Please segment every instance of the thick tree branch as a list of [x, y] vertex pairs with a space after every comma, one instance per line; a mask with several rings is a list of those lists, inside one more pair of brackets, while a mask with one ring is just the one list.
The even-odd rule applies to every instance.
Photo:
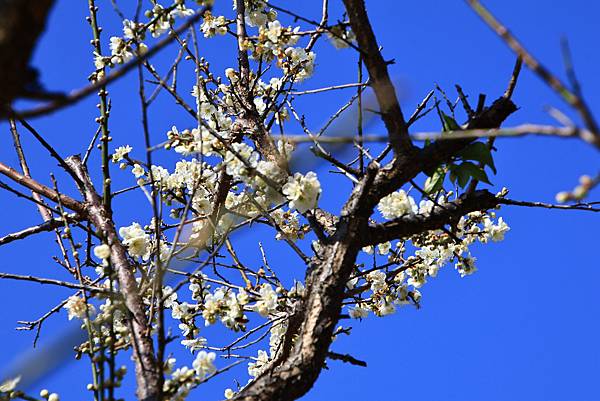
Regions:
[[282, 352], [266, 371], [243, 389], [235, 399], [249, 401], [295, 400], [303, 395], [311, 388], [318, 377], [327, 357], [335, 328], [341, 311], [345, 285], [354, 267], [356, 258], [360, 248], [357, 233], [366, 228], [371, 213], [363, 208], [369, 188], [372, 184], [377, 171], [375, 165], [370, 165], [361, 181], [355, 188], [349, 200], [343, 208], [337, 231], [325, 246], [320, 258], [313, 258], [306, 277], [306, 298], [291, 317]]
[[123, 297], [125, 305], [130, 312], [131, 341], [134, 350], [133, 354], [136, 367], [137, 395], [140, 400], [157, 400], [159, 390], [157, 386], [159, 382], [159, 376], [162, 372], [157, 365], [152, 339], [149, 334], [151, 331], [148, 325], [143, 301], [139, 293], [133, 267], [129, 262], [125, 248], [119, 239], [113, 222], [110, 217], [92, 183], [88, 173], [79, 156], [72, 156], [64, 160], [77, 175], [82, 183], [80, 190], [87, 203], [86, 210], [90, 220], [102, 234], [110, 247], [110, 261], [117, 275], [120, 292]]
[[364, 0], [344, 0], [352, 29], [356, 36], [359, 47], [362, 51], [363, 61], [369, 73], [369, 81], [374, 91], [380, 107], [381, 116], [387, 128], [392, 146], [397, 154], [410, 154], [414, 149], [408, 134], [408, 126], [405, 121], [397, 98], [395, 90], [388, 73], [387, 64], [382, 56], [365, 8]]
[[236, 0], [236, 24], [238, 47], [238, 56], [240, 80], [234, 85], [245, 112], [238, 120], [242, 127], [252, 133], [252, 138], [263, 157], [278, 164], [282, 168], [287, 169], [287, 161], [280, 154], [271, 135], [265, 128], [261, 117], [254, 103], [254, 93], [250, 90], [253, 86], [248, 53], [246, 45], [247, 36], [245, 22], [245, 0]]
[[[371, 209], [377, 204], [382, 197], [387, 195], [399, 188], [423, 171], [431, 171], [443, 163], [448, 161], [458, 152], [476, 138], [466, 138], [462, 139], [437, 141], [420, 150], [415, 157], [397, 159], [380, 171], [371, 190], [372, 194], [367, 200]], [[499, 97], [489, 108], [485, 108], [468, 122], [466, 129], [471, 130], [477, 129], [498, 128], [507, 117], [518, 109], [510, 99]]]
[[480, 190], [462, 196], [457, 200], [434, 206], [431, 212], [427, 214], [409, 214], [381, 224], [370, 225], [367, 230], [361, 232], [361, 246], [374, 245], [396, 239], [407, 238], [425, 231], [439, 229], [448, 224], [456, 223], [463, 216], [473, 211], [479, 211], [493, 208], [500, 204], [501, 200], [487, 190]]
[[56, 202], [57, 202], [60, 197], [60, 201], [65, 207], [83, 215], [85, 215], [85, 206], [81, 203], [66, 195], [62, 194], [58, 194], [52, 189], [22, 174], [8, 166], [0, 162], [0, 174], [4, 175], [34, 192]]

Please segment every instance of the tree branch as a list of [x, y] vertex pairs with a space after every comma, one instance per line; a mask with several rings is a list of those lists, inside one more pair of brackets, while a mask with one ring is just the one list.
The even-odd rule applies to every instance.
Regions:
[[[0, 246], [17, 240], [23, 239], [31, 235], [43, 232], [48, 232], [64, 226], [65, 222], [61, 219], [52, 219], [44, 222], [44, 223], [21, 230], [20, 231], [8, 234], [0, 238]], [[68, 220], [77, 220], [79, 219], [77, 215], [72, 215], [67, 217]]]
[[465, 0], [468, 4], [478, 15], [517, 55], [522, 58], [523, 62], [565, 101], [579, 113], [586, 126], [594, 135], [597, 145], [595, 146], [600, 146], [600, 129], [588, 106], [582, 97], [572, 91], [557, 77], [553, 74], [532, 55], [516, 38], [507, 28], [498, 21], [492, 13], [488, 10], [477, 0]]
[[0, 173], [6, 176], [16, 182], [26, 187], [32, 191], [47, 198], [56, 202], [60, 199], [60, 201], [65, 207], [85, 216], [85, 206], [80, 202], [64, 194], [58, 194], [52, 189], [22, 174], [8, 166], [0, 162]]
[[356, 36], [358, 44], [362, 52], [363, 61], [369, 73], [369, 81], [374, 91], [380, 107], [381, 116], [387, 128], [392, 146], [397, 154], [409, 154], [413, 152], [414, 148], [408, 135], [408, 127], [404, 119], [396, 94], [395, 89], [388, 74], [387, 65], [380, 52], [375, 35], [366, 12], [364, 0], [343, 0], [348, 13], [352, 29]]
[[477, 211], [489, 209], [496, 207], [502, 201], [487, 190], [479, 190], [467, 195], [466, 194], [454, 201], [434, 206], [431, 212], [427, 214], [409, 214], [384, 223], [369, 226], [368, 229], [361, 233], [361, 246], [374, 245], [396, 239], [410, 237], [421, 232], [439, 229], [448, 224], [456, 223], [461, 217], [473, 211]]
[[162, 369], [157, 366], [152, 339], [149, 334], [151, 331], [148, 325], [143, 301], [138, 291], [138, 287], [133, 268], [129, 262], [125, 248], [119, 239], [113, 222], [110, 217], [92, 183], [88, 173], [79, 156], [72, 156], [64, 160], [77, 175], [82, 183], [80, 190], [87, 203], [86, 210], [90, 220], [105, 237], [110, 249], [110, 261], [116, 272], [119, 284], [119, 288], [125, 304], [131, 314], [128, 318], [130, 322], [131, 332], [131, 340], [136, 368], [137, 394], [139, 399], [147, 401], [156, 400], [160, 391], [157, 386]]

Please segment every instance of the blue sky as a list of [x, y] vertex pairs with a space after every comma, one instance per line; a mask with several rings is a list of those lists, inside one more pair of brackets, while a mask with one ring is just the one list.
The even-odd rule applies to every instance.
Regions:
[[[336, 340], [332, 349], [368, 361], [368, 369], [331, 362], [305, 400], [343, 399], [352, 400], [401, 399], [436, 400], [600, 400], [597, 378], [600, 367], [600, 325], [597, 316], [600, 306], [600, 265], [596, 259], [599, 216], [583, 212], [504, 208], [499, 212], [512, 227], [504, 242], [474, 249], [480, 270], [473, 276], [463, 279], [449, 267], [423, 288], [422, 309], [405, 308], [385, 319], [370, 317], [361, 323], [353, 322], [353, 335]], [[385, 57], [396, 59], [389, 72], [399, 84], [398, 93], [407, 115], [436, 82], [452, 94], [456, 82], [474, 99], [482, 91], [491, 100], [503, 93], [515, 57], [462, 1], [397, 2], [389, 0], [369, 0], [366, 4]], [[563, 35], [569, 39], [578, 75], [591, 109], [600, 111], [600, 85], [597, 17], [600, 6], [590, 1], [530, 1], [504, 0], [484, 3], [553, 71], [564, 78], [559, 41]], [[574, 188], [580, 175], [597, 172], [597, 152], [579, 141], [544, 138], [499, 139], [495, 156], [499, 174], [490, 178], [497, 189], [507, 186], [513, 199], [551, 202], [558, 191]], [[85, 21], [87, 2], [58, 1], [45, 34], [38, 47], [33, 63], [41, 72], [42, 82], [51, 90], [65, 90], [84, 86], [92, 68], [89, 27]], [[32, 333], [14, 331], [17, 320], [32, 320], [69, 294], [63, 290], [34, 284], [0, 281], [0, 365], [0, 372], [12, 365], [21, 354], [31, 349]], [[95, 129], [96, 99], [90, 98], [71, 108], [31, 122], [64, 155], [82, 152]], [[10, 244], [0, 249], [0, 271], [60, 278], [66, 278], [49, 256], [56, 254], [51, 234], [44, 234], [34, 240]], [[135, 72], [109, 88], [114, 101], [110, 125], [115, 144], [142, 145]], [[520, 109], [507, 122], [510, 126], [525, 122], [554, 123], [543, 108], [553, 104], [576, 119], [561, 101], [530, 72], [524, 69], [513, 99]], [[317, 48], [317, 72], [302, 88], [316, 88], [329, 84], [353, 82], [356, 78], [355, 57], [351, 51], [337, 51], [325, 43]], [[64, 400], [79, 400], [90, 371], [83, 363], [68, 363], [32, 387], [35, 392], [44, 387], [62, 394]], [[35, 208], [0, 192], [1, 235], [40, 222]], [[299, 102], [311, 128], [316, 128], [352, 94], [336, 92], [317, 98], [303, 99]], [[153, 142], [159, 143], [172, 124], [181, 124], [187, 117], [174, 109], [168, 97], [162, 96], [151, 119]], [[24, 134], [33, 174], [43, 182], [49, 182], [48, 172], [57, 170], [55, 164]], [[230, 39], [207, 44], [203, 51], [218, 72], [234, 63]], [[40, 343], [41, 350], [73, 325], [63, 312], [45, 323]], [[138, 198], [117, 200], [117, 221], [126, 225], [139, 214]], [[101, 22], [105, 21], [104, 48], [119, 26], [107, 0], [99, 0]], [[6, 123], [0, 124], [0, 160], [17, 167]], [[321, 205], [335, 211], [347, 186], [338, 188], [326, 181]], [[319, 0], [275, 3], [319, 19]], [[199, 390], [190, 399], [218, 399], [231, 381], [220, 381]], [[432, 117], [414, 127], [423, 130], [438, 130], [440, 124]], [[271, 263], [287, 266], [288, 255], [282, 251], [274, 253]], [[115, 170], [115, 187], [126, 186], [130, 177]], [[341, 18], [341, 1], [332, 1], [331, 19]], [[175, 55], [171, 48], [155, 60], [165, 66]], [[368, 132], [383, 133], [383, 126], [376, 122]], [[235, 240], [242, 244], [245, 238], [242, 234]]]

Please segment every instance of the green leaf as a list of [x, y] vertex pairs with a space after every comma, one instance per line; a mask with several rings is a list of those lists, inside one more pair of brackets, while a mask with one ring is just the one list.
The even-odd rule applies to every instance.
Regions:
[[436, 193], [443, 188], [444, 178], [445, 180], [446, 172], [443, 167], [438, 167], [432, 175], [432, 176], [428, 177], [425, 183], [424, 187], [424, 191], [428, 194]]
[[471, 176], [469, 175], [467, 170], [462, 168], [462, 165], [454, 165], [450, 167], [452, 171], [451, 178], [451, 179], [454, 183], [456, 181], [458, 185], [462, 188], [464, 188], [467, 184]]
[[494, 163], [492, 154], [490, 149], [486, 143], [480, 142], [475, 142], [470, 144], [460, 152], [457, 154], [464, 160], [473, 160], [481, 163], [490, 167], [495, 175], [497, 172]]
[[455, 121], [455, 119], [450, 116], [446, 115], [443, 111], [440, 111], [440, 112], [442, 119], [443, 127], [444, 131], [452, 131], [461, 130], [461, 128], [459, 124]]
[[485, 171], [480, 167], [470, 162], [463, 162], [460, 166], [462, 170], [464, 170], [468, 175], [477, 180], [481, 182], [488, 183], [486, 184], [492, 185]]
[[463, 188], [467, 185], [470, 179], [472, 178], [484, 183], [491, 184], [484, 170], [480, 167], [471, 162], [466, 161], [459, 165], [454, 165], [450, 166], [452, 172], [450, 177], [453, 182], [457, 181], [459, 186]]

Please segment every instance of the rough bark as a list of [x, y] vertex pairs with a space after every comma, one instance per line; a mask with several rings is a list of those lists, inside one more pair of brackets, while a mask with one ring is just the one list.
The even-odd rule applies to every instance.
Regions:
[[382, 118], [386, 126], [391, 143], [397, 154], [410, 154], [414, 149], [408, 134], [408, 127], [404, 119], [396, 94], [395, 89], [388, 74], [387, 63], [381, 53], [374, 33], [369, 20], [363, 0], [344, 0], [344, 4], [348, 13], [350, 24], [355, 35], [365, 64], [369, 74], [369, 82], [375, 93], [379, 105]]
[[72, 156], [65, 160], [68, 165], [75, 172], [82, 183], [80, 190], [86, 202], [86, 210], [90, 220], [106, 239], [111, 251], [110, 261], [117, 275], [119, 285], [119, 289], [125, 304], [130, 313], [131, 340], [133, 347], [133, 353], [136, 369], [137, 395], [138, 399], [146, 401], [157, 400], [159, 392], [158, 386], [160, 370], [157, 365], [153, 344], [143, 302], [139, 293], [133, 267], [129, 262], [125, 248], [119, 239], [113, 222], [110, 217], [92, 183], [86, 168], [78, 156]]

